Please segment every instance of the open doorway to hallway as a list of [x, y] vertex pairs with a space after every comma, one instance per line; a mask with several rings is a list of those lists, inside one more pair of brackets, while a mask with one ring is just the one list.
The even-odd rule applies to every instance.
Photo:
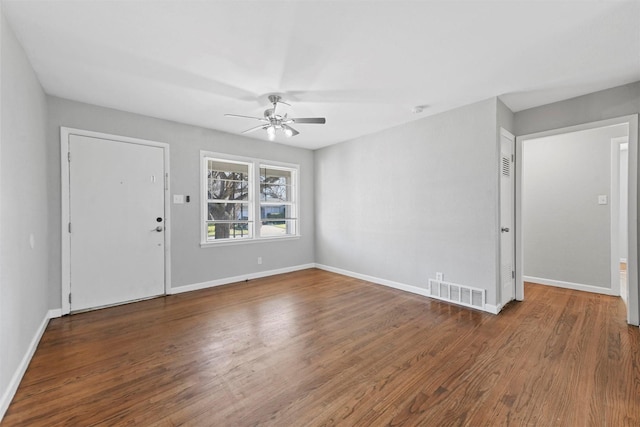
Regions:
[[578, 290], [622, 296], [628, 306], [628, 322], [638, 324], [638, 303], [637, 266], [627, 260], [636, 258], [636, 225], [628, 218], [636, 218], [637, 185], [634, 181], [637, 174], [637, 116], [621, 118], [518, 137], [517, 150], [519, 167], [516, 191], [516, 220], [519, 225], [516, 237], [519, 268], [517, 272], [516, 289], [519, 299], [524, 299], [524, 281]]

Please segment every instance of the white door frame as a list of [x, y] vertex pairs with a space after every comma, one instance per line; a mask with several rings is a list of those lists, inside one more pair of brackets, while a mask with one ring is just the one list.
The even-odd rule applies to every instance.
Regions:
[[628, 143], [628, 136], [611, 138], [611, 179], [610, 202], [610, 230], [611, 238], [610, 242], [611, 270], [611, 286], [614, 294], [620, 296], [620, 290], [620, 227], [619, 223], [620, 211], [620, 147], [622, 143]]
[[[527, 140], [615, 125], [622, 124], [628, 124], [629, 130], [628, 140], [629, 144], [628, 195], [628, 255], [627, 272], [628, 290], [627, 323], [634, 325], [640, 325], [640, 304], [638, 286], [638, 226], [637, 222], [638, 202], [638, 114], [626, 116], [530, 134], [516, 137], [516, 162], [518, 166], [516, 170], [516, 224], [522, 224], [522, 218], [523, 154], [523, 143]], [[522, 227], [518, 226], [516, 230], [516, 299], [524, 301], [523, 261], [524, 263]]]
[[147, 140], [65, 127], [60, 127], [61, 152], [61, 191], [61, 296], [62, 315], [69, 314], [71, 307], [69, 300], [71, 278], [70, 247], [71, 237], [69, 231], [70, 216], [69, 205], [70, 198], [69, 151], [69, 137], [73, 135], [97, 138], [107, 140], [162, 148], [164, 156], [165, 183], [164, 190], [165, 231], [164, 236], [164, 263], [165, 267], [164, 276], [164, 293], [169, 294], [171, 287], [171, 267], [170, 208], [169, 168], [169, 144]]

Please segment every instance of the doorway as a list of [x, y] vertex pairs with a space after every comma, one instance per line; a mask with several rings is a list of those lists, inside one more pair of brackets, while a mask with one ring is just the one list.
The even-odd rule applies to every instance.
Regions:
[[612, 279], [612, 283], [617, 284], [618, 293], [625, 303], [628, 304], [627, 292], [628, 234], [628, 164], [629, 160], [628, 151], [628, 136], [616, 137], [611, 139], [611, 168], [612, 174], [611, 178], [612, 182], [611, 194], [612, 198], [611, 211], [611, 257], [612, 267], [611, 271]]
[[[613, 188], [614, 168], [609, 166], [611, 137], [589, 147], [590, 153], [571, 152], [570, 141], [572, 137], [590, 135], [594, 137], [606, 135], [606, 129], [624, 129], [628, 140], [629, 157], [627, 180], [628, 199], [627, 212], [627, 258], [637, 260], [637, 226], [634, 220], [637, 210], [637, 116], [635, 115], [516, 137], [517, 162], [520, 166], [516, 171], [516, 221], [519, 226], [516, 230], [516, 299], [524, 300], [524, 281], [532, 281], [544, 284], [615, 295], [620, 295], [619, 283], [619, 258], [616, 252], [619, 231], [616, 214], [612, 211], [619, 206], [618, 196]], [[632, 262], [627, 264], [628, 322], [637, 326], [639, 320], [637, 266]], [[572, 156], [584, 158], [570, 165], [565, 161]], [[533, 171], [537, 162], [548, 166], [546, 170]], [[553, 145], [553, 139], [568, 141], [566, 145]], [[573, 199], [575, 203], [564, 203], [564, 198]], [[527, 215], [533, 209], [536, 215]], [[598, 217], [606, 222], [596, 222]], [[546, 144], [548, 150], [541, 149]]]
[[62, 199], [63, 213], [63, 273], [62, 288], [63, 314], [109, 306], [165, 294], [167, 289], [168, 227], [168, 148], [166, 144], [63, 128], [61, 134], [63, 189]]

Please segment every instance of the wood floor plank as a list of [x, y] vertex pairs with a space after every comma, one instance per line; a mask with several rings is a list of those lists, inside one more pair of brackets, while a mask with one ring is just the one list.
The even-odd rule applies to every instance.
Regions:
[[316, 269], [297, 272], [68, 316], [50, 322], [1, 426], [151, 425], [160, 426], [320, 426], [325, 425], [388, 426], [640, 426], [640, 330], [625, 324], [625, 306], [618, 298], [526, 283], [526, 301], [510, 303], [498, 317]]

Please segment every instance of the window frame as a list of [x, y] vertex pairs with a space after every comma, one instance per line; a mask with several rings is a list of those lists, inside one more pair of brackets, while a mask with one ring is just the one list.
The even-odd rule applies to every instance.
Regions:
[[[257, 164], [257, 169], [256, 173], [259, 186], [256, 192], [257, 195], [256, 200], [257, 207], [256, 228], [257, 236], [261, 238], [279, 238], [298, 235], [299, 231], [299, 206], [298, 195], [299, 167], [293, 167], [290, 165], [285, 166], [280, 163], [262, 161]], [[290, 200], [276, 202], [272, 201], [262, 200], [262, 191], [263, 185], [271, 185], [260, 182], [263, 167], [266, 170], [272, 170], [285, 171], [290, 173], [289, 196]], [[261, 228], [264, 222], [269, 222], [269, 218], [262, 218], [262, 208], [280, 206], [288, 206], [292, 216], [283, 218], [288, 230], [292, 221], [295, 232], [289, 233], [282, 236], [261, 236]]]
[[[223, 153], [201, 150], [200, 155], [200, 209], [201, 213], [200, 224], [200, 244], [201, 248], [240, 244], [299, 239], [301, 227], [300, 210], [300, 165], [256, 158], [233, 155]], [[208, 160], [233, 163], [247, 164], [249, 168], [248, 193], [249, 212], [248, 225], [250, 229], [249, 237], [233, 239], [229, 238], [214, 240], [208, 239]], [[295, 233], [278, 236], [260, 236], [260, 228], [262, 224], [261, 211], [261, 194], [260, 167], [291, 171], [292, 190], [291, 194], [292, 200], [281, 204], [293, 206], [295, 213]]]
[[[204, 156], [203, 159], [202, 181], [203, 185], [202, 197], [203, 203], [203, 229], [202, 242], [212, 243], [215, 239], [209, 241], [209, 234], [208, 230], [210, 223], [227, 224], [231, 226], [235, 224], [247, 224], [247, 237], [242, 237], [243, 232], [239, 238], [226, 238], [218, 240], [225, 241], [248, 240], [252, 238], [254, 232], [252, 225], [255, 221], [253, 204], [254, 204], [252, 185], [254, 181], [252, 163], [241, 159], [232, 159], [209, 156]], [[240, 165], [241, 168], [246, 168], [247, 200], [219, 199], [209, 199], [209, 162], [211, 161], [229, 165], [229, 169], [234, 169], [234, 165]], [[247, 219], [237, 218], [234, 220], [209, 220], [210, 208], [211, 203], [216, 204], [232, 204], [240, 208], [240, 212], [244, 211], [243, 206], [246, 207], [247, 215]]]

